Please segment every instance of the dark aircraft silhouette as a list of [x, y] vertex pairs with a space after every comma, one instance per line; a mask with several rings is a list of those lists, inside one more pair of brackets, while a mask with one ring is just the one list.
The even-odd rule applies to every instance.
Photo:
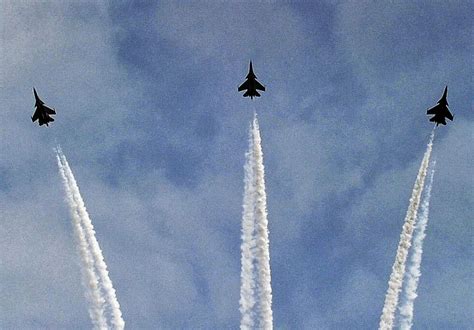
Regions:
[[45, 105], [43, 101], [41, 100], [37, 94], [36, 90], [33, 87], [36, 102], [35, 103], [36, 110], [31, 118], [34, 123], [37, 119], [38, 121], [40, 126], [44, 125], [49, 126], [48, 122], [49, 123], [55, 120], [50, 115], [56, 114], [55, 110]]
[[257, 90], [265, 91], [265, 87], [259, 83], [256, 79], [257, 78], [253, 71], [252, 63], [250, 60], [250, 65], [249, 72], [246, 77], [246, 81], [240, 86], [238, 88], [238, 92], [242, 91], [246, 90], [246, 91], [243, 95], [243, 97], [249, 97], [253, 100], [253, 97], [259, 97], [261, 96]]
[[447, 93], [447, 87], [446, 85], [443, 95], [439, 101], [437, 102], [438, 104], [431, 108], [427, 110], [427, 115], [434, 115], [430, 120], [430, 122], [436, 122], [436, 127], [440, 124], [446, 125], [446, 118], [447, 118], [452, 121], [453, 120], [453, 116], [449, 110], [448, 108]]

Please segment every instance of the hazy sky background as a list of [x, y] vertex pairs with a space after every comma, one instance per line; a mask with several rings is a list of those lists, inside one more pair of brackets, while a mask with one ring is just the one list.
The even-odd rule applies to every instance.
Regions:
[[[0, 1], [1, 50], [0, 81], [3, 120], [0, 129], [0, 328], [91, 328], [70, 221], [52, 147], [61, 144], [73, 170], [96, 229], [128, 328], [239, 328], [240, 234], [244, 155], [253, 109], [259, 114], [266, 170], [275, 328], [296, 329], [372, 329], [377, 327], [408, 201], [431, 129], [425, 111], [441, 97], [445, 84], [449, 86], [448, 99], [455, 121], [437, 129], [433, 150], [437, 163], [418, 299], [415, 304], [414, 327], [420, 329], [467, 329], [474, 324], [473, 255], [474, 154], [472, 1], [258, 1], [129, 1], [105, 2], [69, 1]], [[268, 89], [260, 99], [249, 101], [236, 91], [248, 71], [248, 60], [252, 58], [256, 75]], [[31, 123], [34, 103], [33, 85], [46, 103], [57, 110], [56, 120], [48, 129]]]

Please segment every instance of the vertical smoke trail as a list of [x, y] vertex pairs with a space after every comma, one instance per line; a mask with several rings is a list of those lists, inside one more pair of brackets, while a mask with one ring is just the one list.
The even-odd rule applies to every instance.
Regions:
[[76, 204], [76, 209], [81, 221], [85, 234], [94, 262], [96, 269], [101, 281], [100, 283], [105, 293], [106, 302], [111, 309], [112, 317], [112, 324], [115, 329], [124, 329], [124, 322], [120, 308], [112, 282], [110, 279], [105, 261], [101, 250], [95, 235], [94, 227], [85, 206], [76, 181], [66, 158], [58, 147], [58, 154], [63, 167], [72, 196]]
[[242, 263], [241, 274], [241, 289], [240, 310], [242, 315], [241, 324], [241, 329], [272, 329], [273, 325], [271, 280], [269, 246], [268, 222], [267, 215], [263, 157], [259, 127], [256, 113], [250, 129], [249, 149], [246, 154], [245, 177], [245, 187], [243, 207], [241, 259]]
[[257, 305], [260, 316], [259, 327], [265, 329], [273, 329], [272, 299], [271, 277], [270, 266], [269, 243], [268, 223], [264, 174], [263, 155], [261, 144], [261, 139], [257, 117], [255, 113], [253, 123], [253, 148], [255, 165], [254, 169], [255, 173], [255, 185], [256, 191], [255, 198], [255, 213], [256, 253], [257, 289], [257, 298], [260, 305]]
[[244, 167], [245, 176], [244, 181], [244, 192], [241, 237], [242, 238], [241, 251], [241, 284], [240, 295], [241, 329], [250, 329], [254, 328], [254, 321], [255, 315], [254, 311], [255, 301], [255, 256], [255, 215], [255, 206], [254, 163], [254, 154], [253, 131], [251, 126], [249, 132], [249, 148], [246, 154], [246, 163]]
[[72, 218], [73, 227], [75, 240], [77, 245], [77, 249], [80, 256], [81, 262], [82, 283], [86, 291], [86, 297], [89, 302], [89, 314], [95, 329], [107, 329], [107, 323], [104, 314], [104, 300], [101, 294], [97, 275], [94, 269], [94, 264], [84, 232], [81, 223], [81, 219], [77, 211], [77, 205], [74, 199], [62, 164], [59, 155], [57, 155], [58, 168], [62, 179], [67, 198], [67, 202], [69, 205]]
[[388, 330], [393, 328], [393, 323], [400, 292], [402, 286], [407, 256], [411, 243], [415, 220], [417, 216], [418, 209], [431, 154], [434, 135], [434, 130], [433, 130], [416, 179], [410, 200], [410, 202], [405, 219], [396, 255], [395, 261], [392, 267], [392, 272], [389, 281], [383, 309], [379, 325], [379, 329], [384, 330]]
[[421, 265], [423, 249], [423, 241], [426, 236], [425, 232], [429, 217], [429, 207], [436, 162], [431, 163], [431, 169], [425, 194], [421, 207], [421, 213], [415, 231], [413, 242], [413, 251], [406, 276], [406, 286], [404, 292], [404, 303], [399, 308], [401, 319], [400, 327], [404, 330], [410, 330], [413, 324], [413, 320], [414, 302], [417, 296], [417, 289], [421, 273]]

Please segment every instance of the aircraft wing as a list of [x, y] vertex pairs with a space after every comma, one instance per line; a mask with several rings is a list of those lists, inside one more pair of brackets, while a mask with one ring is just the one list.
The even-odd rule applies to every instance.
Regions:
[[255, 88], [258, 90], [265, 91], [265, 87], [262, 85], [256, 80], [255, 81]]
[[243, 84], [238, 87], [238, 91], [248, 90], [250, 88], [249, 86], [249, 82], [247, 79]]
[[439, 105], [437, 105], [427, 110], [427, 114], [429, 115], [432, 114], [436, 114], [439, 107]]
[[46, 113], [49, 114], [56, 114], [55, 110], [50, 108], [47, 106], [43, 105], [43, 107]]
[[449, 110], [449, 109], [446, 108], [445, 117], [452, 121], [453, 121], [453, 116]]

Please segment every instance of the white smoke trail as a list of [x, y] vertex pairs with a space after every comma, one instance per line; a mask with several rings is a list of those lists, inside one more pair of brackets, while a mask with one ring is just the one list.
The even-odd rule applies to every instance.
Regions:
[[255, 324], [254, 321], [255, 315], [254, 311], [255, 301], [255, 256], [255, 215], [255, 202], [254, 167], [254, 154], [253, 131], [251, 127], [249, 130], [249, 148], [246, 154], [246, 163], [244, 169], [245, 174], [244, 183], [244, 190], [243, 207], [241, 237], [242, 239], [241, 250], [241, 282], [240, 295], [241, 329], [253, 329]]
[[264, 173], [263, 156], [259, 126], [256, 114], [255, 113], [253, 124], [253, 137], [254, 143], [253, 148], [255, 164], [254, 170], [255, 172], [255, 185], [256, 191], [255, 210], [256, 254], [257, 286], [257, 298], [259, 302], [258, 309], [260, 316], [259, 327], [263, 329], [273, 329], [272, 298], [271, 278], [270, 265], [269, 242], [267, 211], [265, 186]]
[[429, 207], [436, 162], [432, 162], [431, 169], [429, 176], [425, 194], [421, 207], [421, 215], [417, 221], [418, 223], [416, 226], [413, 241], [413, 251], [411, 256], [407, 274], [406, 275], [406, 285], [404, 291], [404, 296], [403, 303], [399, 308], [401, 318], [400, 321], [400, 325], [401, 329], [406, 330], [412, 329], [413, 321], [414, 302], [417, 297], [417, 289], [421, 273], [421, 265], [423, 250], [423, 242], [426, 236], [425, 232], [429, 217]]
[[272, 298], [268, 226], [263, 157], [259, 127], [256, 113], [254, 117], [250, 130], [249, 149], [246, 155], [245, 176], [245, 185], [242, 226], [242, 247], [241, 290], [240, 309], [242, 314], [241, 329], [257, 328], [262, 329], [273, 329]]
[[101, 249], [95, 236], [95, 231], [79, 190], [78, 186], [71, 169], [66, 158], [58, 147], [58, 154], [60, 158], [69, 187], [76, 205], [76, 209], [81, 221], [84, 231], [94, 262], [98, 274], [100, 278], [100, 283], [105, 293], [105, 299], [111, 311], [112, 317], [111, 323], [115, 329], [124, 329], [124, 322], [114, 287], [108, 273], [107, 267]]
[[411, 242], [415, 221], [417, 214], [423, 189], [431, 154], [434, 135], [434, 130], [433, 130], [416, 179], [404, 223], [396, 255], [395, 261], [392, 267], [392, 272], [389, 281], [383, 309], [379, 325], [379, 330], [388, 330], [393, 328], [394, 318], [405, 271], [405, 265]]
[[85, 293], [86, 297], [89, 302], [89, 314], [92, 322], [95, 329], [107, 329], [107, 323], [104, 314], [104, 303], [105, 301], [100, 291], [99, 280], [94, 268], [94, 263], [81, 223], [81, 219], [79, 214], [77, 211], [77, 205], [73, 197], [71, 189], [58, 153], [57, 155], [57, 159], [59, 171], [62, 179], [71, 214], [75, 240], [77, 245], [77, 249], [80, 256], [81, 264], [82, 283], [86, 291]]

